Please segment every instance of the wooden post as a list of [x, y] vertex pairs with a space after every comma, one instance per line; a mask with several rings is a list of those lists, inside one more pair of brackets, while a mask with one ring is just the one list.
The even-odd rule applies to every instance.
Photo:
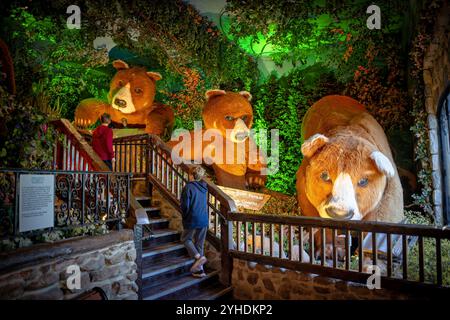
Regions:
[[223, 285], [230, 286], [231, 284], [231, 279], [233, 268], [233, 260], [228, 252], [233, 249], [233, 228], [232, 221], [228, 221], [223, 218], [228, 216], [228, 210], [221, 206], [221, 212], [223, 217], [221, 217], [220, 216], [221, 234], [221, 262], [222, 268], [221, 281]]

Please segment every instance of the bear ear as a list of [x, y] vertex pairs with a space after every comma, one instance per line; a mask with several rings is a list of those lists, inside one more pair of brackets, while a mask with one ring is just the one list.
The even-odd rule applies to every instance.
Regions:
[[224, 90], [216, 89], [210, 89], [212, 90], [208, 90], [205, 95], [207, 101], [213, 97], [223, 95], [227, 94], [226, 93]]
[[129, 65], [125, 62], [122, 60], [114, 60], [112, 64], [114, 68], [118, 70], [129, 69]]
[[249, 101], [251, 101], [252, 97], [252, 95], [247, 91], [241, 91], [238, 93]]
[[391, 162], [384, 154], [379, 151], [375, 151], [371, 153], [370, 157], [379, 171], [384, 174], [386, 175], [386, 177], [390, 178], [394, 176], [395, 172], [394, 168]]
[[313, 156], [319, 149], [327, 143], [328, 143], [329, 139], [325, 136], [321, 134], [315, 134], [308, 139], [303, 143], [301, 147], [301, 151], [304, 156], [309, 158]]
[[148, 76], [152, 79], [156, 81], [158, 81], [162, 79], [162, 75], [160, 73], [156, 72], [146, 72]]

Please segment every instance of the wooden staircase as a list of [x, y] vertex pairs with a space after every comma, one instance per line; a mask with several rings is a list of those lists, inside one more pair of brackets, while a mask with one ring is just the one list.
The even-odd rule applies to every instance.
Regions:
[[190, 269], [193, 264], [194, 260], [189, 257], [184, 246], [180, 241], [180, 232], [169, 228], [169, 220], [162, 217], [159, 206], [152, 202], [151, 196], [145, 195], [139, 195], [134, 197], [145, 210], [149, 219], [149, 224], [144, 226], [142, 241], [142, 250], [140, 272], [141, 296], [143, 300], [205, 300], [228, 299], [232, 297], [232, 288], [222, 285], [219, 280], [219, 271], [205, 268], [207, 276], [203, 278], [196, 278], [191, 275]]

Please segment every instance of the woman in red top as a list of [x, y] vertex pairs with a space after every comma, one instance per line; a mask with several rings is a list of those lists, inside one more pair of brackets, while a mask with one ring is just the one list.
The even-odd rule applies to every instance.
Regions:
[[93, 133], [92, 144], [93, 149], [112, 171], [112, 164], [115, 160], [115, 155], [113, 149], [113, 132], [109, 125], [111, 122], [111, 116], [105, 112], [101, 117], [102, 124], [95, 129]]

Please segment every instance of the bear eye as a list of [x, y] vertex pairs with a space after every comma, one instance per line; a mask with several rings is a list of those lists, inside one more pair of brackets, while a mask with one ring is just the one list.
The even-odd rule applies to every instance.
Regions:
[[331, 180], [329, 175], [328, 172], [325, 171], [321, 173], [320, 177], [323, 181], [327, 182], [331, 182], [329, 181]]
[[123, 80], [119, 80], [118, 83], [118, 84], [121, 88], [124, 84]]
[[233, 121], [234, 119], [234, 117], [229, 115], [224, 117], [226, 118], [225, 119], [228, 121]]
[[361, 187], [366, 187], [368, 184], [368, 178], [363, 178], [358, 181], [358, 186]]
[[140, 94], [144, 91], [142, 89], [137, 87], [137, 88], [134, 89], [135, 93]]
[[249, 116], [245, 115], [240, 118], [245, 122], [247, 121], [248, 117]]

